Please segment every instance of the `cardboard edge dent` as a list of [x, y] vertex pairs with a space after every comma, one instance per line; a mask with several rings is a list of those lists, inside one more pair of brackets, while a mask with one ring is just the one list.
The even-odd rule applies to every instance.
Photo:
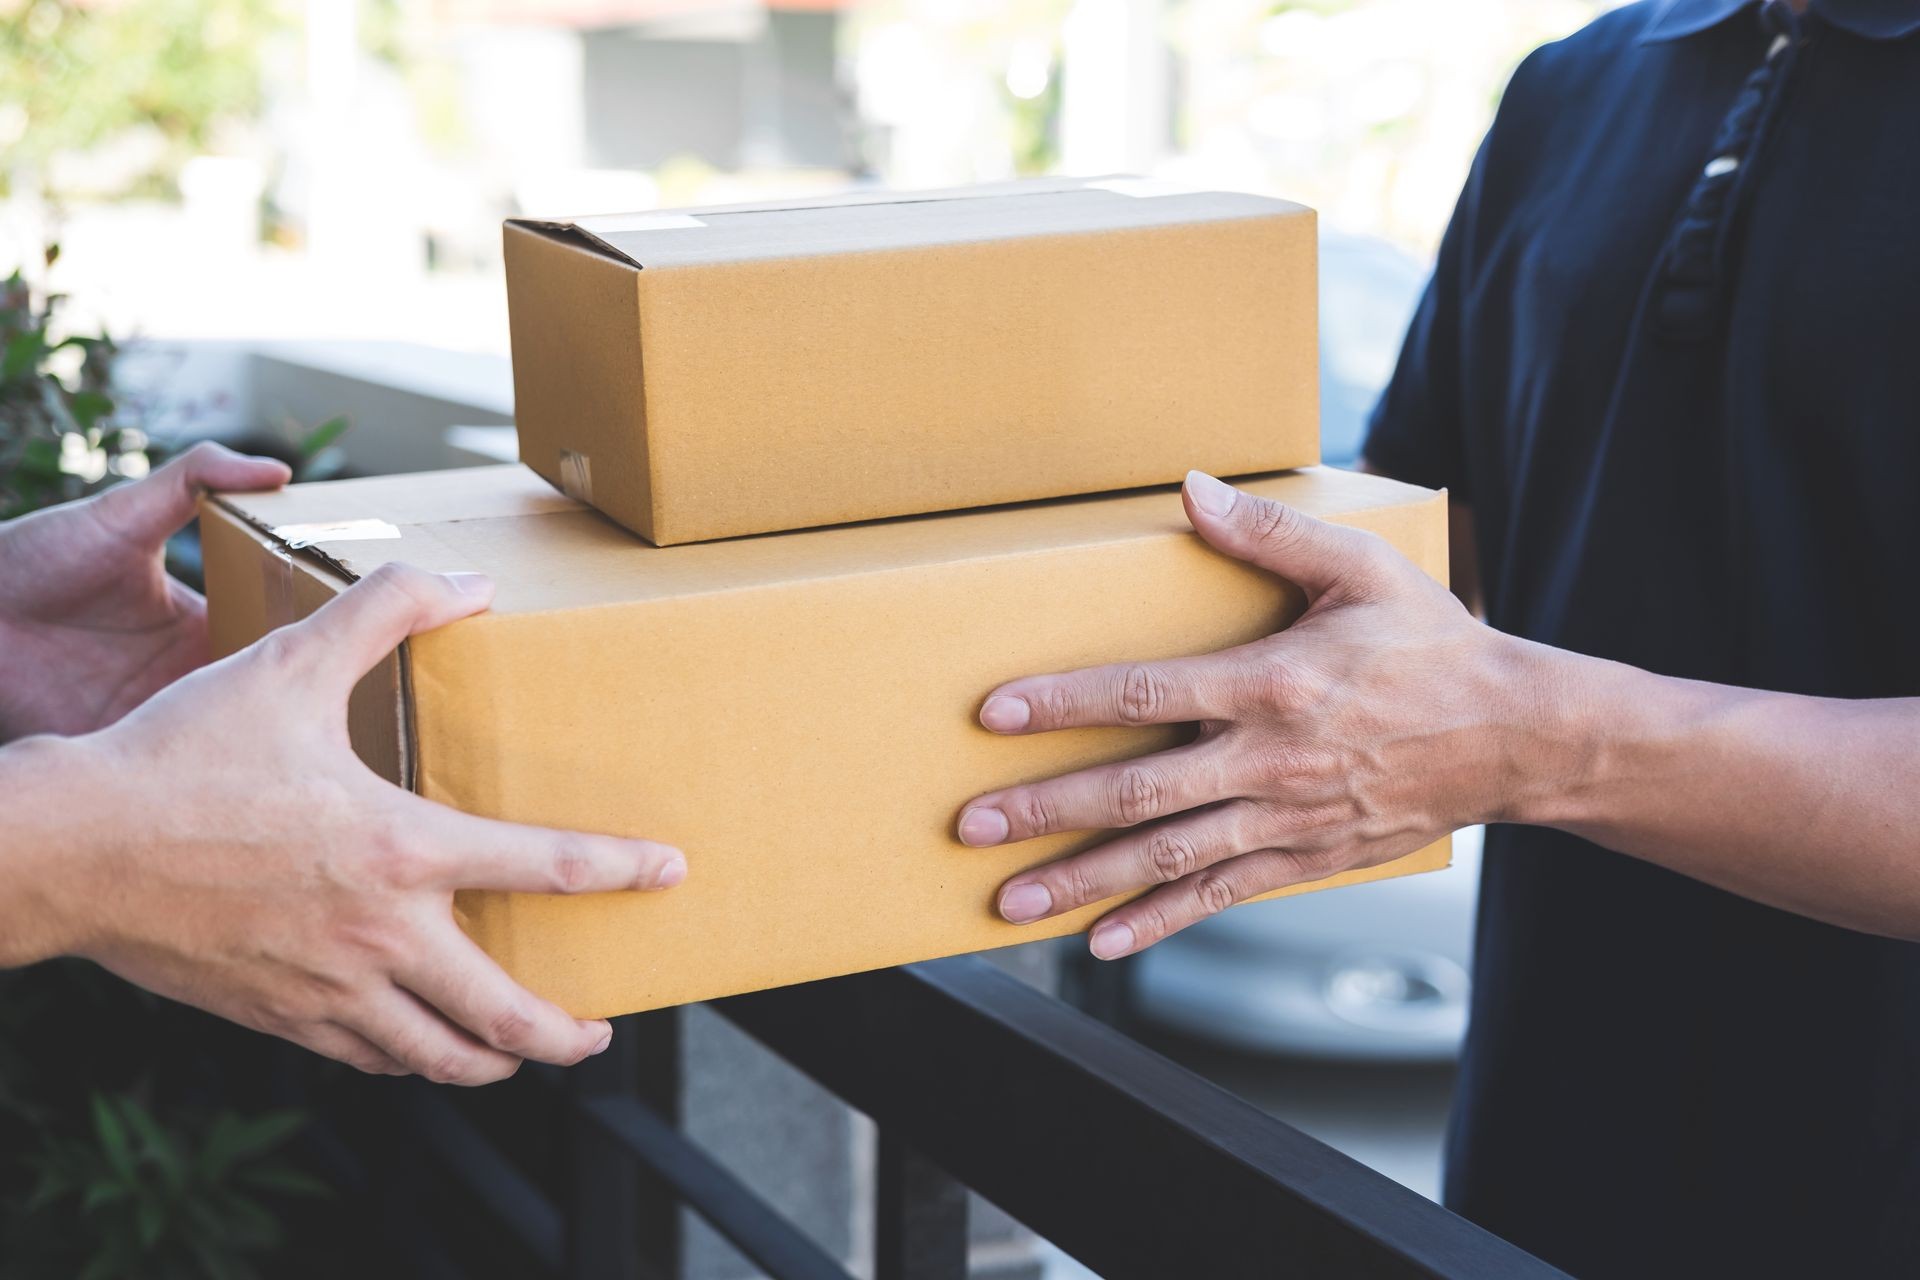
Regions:
[[[296, 560], [315, 572], [335, 580], [343, 590], [362, 579], [346, 563], [313, 546], [293, 548], [274, 533], [272, 527], [219, 493], [201, 495], [201, 520], [210, 510], [229, 518], [247, 532], [268, 557], [292, 565]], [[413, 694], [412, 645], [404, 639], [393, 651], [396, 667], [391, 706], [397, 776], [392, 782], [410, 792], [416, 792], [417, 742], [415, 719], [417, 704]]]

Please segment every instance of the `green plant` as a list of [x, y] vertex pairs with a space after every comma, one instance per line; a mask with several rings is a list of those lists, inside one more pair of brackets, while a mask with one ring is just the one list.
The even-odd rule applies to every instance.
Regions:
[[280, 1245], [283, 1231], [269, 1204], [281, 1198], [323, 1196], [327, 1188], [276, 1153], [305, 1122], [296, 1112], [271, 1112], [245, 1119], [232, 1111], [177, 1116], [167, 1125], [131, 1094], [91, 1097], [91, 1128], [77, 1136], [46, 1135], [32, 1161], [39, 1179], [25, 1206], [26, 1238], [14, 1242], [41, 1267], [87, 1280], [137, 1276], [154, 1280], [245, 1280], [260, 1274], [254, 1263]]
[[[34, 290], [20, 270], [0, 282], [0, 520], [82, 497], [123, 476], [145, 474], [150, 461], [145, 433], [119, 422], [111, 372], [120, 347], [108, 335], [65, 332], [61, 316], [65, 295]], [[48, 246], [43, 257], [49, 269], [58, 258], [58, 246]]]
[[[283, 1223], [321, 1187], [281, 1153], [300, 1122], [298, 1115], [272, 1106], [259, 1083], [274, 1050], [265, 1040], [129, 985], [84, 961], [59, 961], [0, 974], [0, 1279], [197, 1280], [328, 1273], [301, 1265], [314, 1250], [311, 1228], [298, 1249], [282, 1248]], [[18, 272], [0, 283], [0, 520], [78, 498], [146, 471], [161, 453], [142, 428], [146, 404], [114, 393], [113, 371], [120, 348], [107, 335], [78, 333], [63, 319], [64, 297], [37, 290]], [[305, 479], [338, 471], [344, 417], [308, 429], [290, 421], [257, 433]], [[192, 580], [198, 549], [189, 545], [184, 558]], [[43, 262], [51, 269], [59, 251], [48, 247]]]
[[56, 156], [86, 152], [121, 139], [133, 139], [142, 161], [128, 175], [127, 191], [95, 194], [153, 193], [171, 188], [181, 161], [214, 145], [224, 129], [257, 115], [262, 97], [262, 45], [286, 23], [279, 0], [141, 0], [137, 3], [90, 3], [85, 0], [18, 0], [0, 6], [0, 195], [26, 180], [45, 187]]

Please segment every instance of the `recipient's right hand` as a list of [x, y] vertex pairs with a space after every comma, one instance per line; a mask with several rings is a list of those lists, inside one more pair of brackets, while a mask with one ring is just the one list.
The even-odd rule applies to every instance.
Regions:
[[612, 1034], [606, 1021], [576, 1019], [517, 985], [460, 930], [452, 915], [453, 892], [462, 888], [559, 893], [668, 888], [683, 879], [687, 863], [676, 849], [647, 841], [539, 829], [481, 819], [417, 797], [378, 778], [349, 749], [345, 708], [351, 686], [405, 638], [485, 609], [493, 589], [485, 577], [388, 566], [308, 617], [172, 684], [108, 729], [73, 739], [34, 739], [33, 750], [71, 784], [52, 788], [60, 796], [86, 795], [86, 805], [59, 816], [60, 852], [40, 861], [39, 896], [59, 934], [55, 951], [89, 957], [131, 982], [366, 1070], [471, 1085], [503, 1079], [526, 1058], [567, 1065], [602, 1050]]

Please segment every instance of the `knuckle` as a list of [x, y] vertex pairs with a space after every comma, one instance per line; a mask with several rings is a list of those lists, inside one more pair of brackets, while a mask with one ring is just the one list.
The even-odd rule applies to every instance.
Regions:
[[1119, 681], [1119, 718], [1128, 723], [1158, 723], [1165, 715], [1165, 709], [1171, 700], [1166, 676], [1149, 666], [1129, 666]]
[[1310, 770], [1306, 754], [1294, 745], [1282, 742], [1269, 744], [1259, 752], [1255, 765], [1255, 778], [1258, 783], [1274, 788], [1283, 787], [1303, 777]]
[[430, 850], [412, 838], [400, 821], [391, 817], [376, 822], [368, 838], [369, 853], [377, 876], [387, 887], [409, 889], [420, 887], [430, 879], [435, 869], [436, 860]]
[[1217, 872], [1205, 872], [1196, 877], [1193, 888], [1194, 897], [1205, 914], [1212, 915], [1220, 913], [1238, 902], [1238, 895], [1226, 876]]
[[1289, 506], [1262, 499], [1249, 504], [1247, 515], [1249, 531], [1258, 542], [1275, 548], [1285, 548], [1300, 536], [1302, 527], [1301, 516]]
[[1165, 883], [1181, 879], [1198, 869], [1200, 865], [1199, 851], [1191, 838], [1179, 830], [1166, 829], [1154, 832], [1148, 838], [1145, 851], [1150, 872], [1157, 882]]
[[557, 837], [551, 856], [550, 876], [554, 891], [563, 894], [575, 894], [587, 889], [594, 881], [595, 860], [586, 841], [576, 836], [563, 835]]
[[1034, 788], [1017, 792], [1010, 798], [1006, 809], [1012, 817], [1018, 820], [1021, 830], [1029, 834], [1048, 834], [1056, 829], [1056, 806], [1048, 793], [1042, 789]]
[[522, 1052], [528, 1046], [535, 1028], [534, 1019], [522, 1008], [517, 1005], [509, 1005], [496, 1011], [489, 1016], [486, 1023], [486, 1038], [489, 1043], [502, 1050], [515, 1053]]
[[384, 1056], [368, 1050], [350, 1050], [338, 1056], [338, 1060], [361, 1073], [371, 1075], [380, 1075], [389, 1074], [392, 1069], [392, 1062]]
[[410, 564], [391, 562], [378, 567], [359, 584], [359, 589], [372, 591], [378, 595], [386, 596], [411, 607], [420, 607], [431, 601], [436, 587], [435, 575]]
[[1112, 784], [1112, 811], [1124, 825], [1133, 825], [1158, 815], [1164, 793], [1163, 787], [1151, 768], [1140, 765], [1131, 765], [1117, 771]]
[[1034, 722], [1038, 725], [1052, 727], [1065, 725], [1073, 718], [1075, 708], [1073, 695], [1065, 683], [1055, 680], [1046, 683], [1026, 695]]
[[1172, 930], [1172, 923], [1164, 903], [1158, 900], [1163, 896], [1157, 892], [1141, 900], [1137, 913], [1129, 923], [1134, 937], [1136, 951], [1151, 945], [1168, 935]]
[[432, 1083], [445, 1085], [465, 1083], [475, 1075], [477, 1065], [472, 1054], [462, 1049], [437, 1050], [427, 1058], [419, 1073]]
[[1076, 859], [1061, 865], [1056, 874], [1052, 891], [1058, 908], [1076, 907], [1098, 900], [1102, 895], [1099, 887], [1091, 873]]
[[1292, 859], [1301, 881], [1310, 882], [1326, 879], [1343, 869], [1339, 854], [1333, 849], [1315, 847], [1290, 851]]
[[1166, 675], [1147, 665], [1132, 665], [1122, 673], [1118, 711], [1121, 720], [1130, 724], [1150, 724], [1159, 722], [1170, 700]]
[[252, 646], [252, 659], [264, 675], [275, 680], [301, 666], [304, 647], [300, 642], [302, 634], [298, 622], [280, 626], [269, 632]]
[[1259, 697], [1269, 708], [1281, 711], [1292, 711], [1308, 705], [1311, 700], [1311, 683], [1304, 672], [1294, 663], [1276, 660], [1269, 660], [1260, 664], [1255, 676]]

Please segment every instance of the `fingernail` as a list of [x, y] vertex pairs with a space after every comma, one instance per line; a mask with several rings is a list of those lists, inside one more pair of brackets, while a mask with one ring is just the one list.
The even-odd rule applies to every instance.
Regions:
[[1050, 911], [1053, 899], [1046, 887], [1037, 883], [1021, 883], [1009, 886], [1003, 893], [1000, 902], [1000, 912], [1008, 921], [1018, 924], [1027, 923], [1040, 919]]
[[979, 807], [969, 809], [964, 812], [958, 824], [958, 835], [963, 844], [976, 847], [996, 845], [1007, 839], [1010, 830], [1006, 815], [998, 808]]
[[990, 730], [998, 732], [1014, 732], [1026, 728], [1030, 719], [1030, 708], [1025, 699], [1008, 695], [993, 695], [986, 700], [979, 714], [980, 723]]
[[655, 887], [659, 889], [668, 889], [680, 884], [686, 877], [688, 869], [687, 861], [683, 855], [676, 854], [668, 859], [659, 870], [655, 882]]
[[477, 597], [487, 595], [492, 589], [493, 584], [485, 574], [470, 572], [451, 572], [443, 575], [450, 584], [462, 594]]
[[1107, 922], [1098, 926], [1091, 935], [1089, 944], [1091, 953], [1098, 959], [1107, 960], [1114, 959], [1131, 951], [1134, 945], [1134, 933], [1127, 924], [1120, 922]]
[[610, 1047], [612, 1036], [612, 1031], [610, 1027], [605, 1035], [600, 1041], [595, 1048], [591, 1050], [589, 1056], [596, 1056], [602, 1053]]
[[1230, 486], [1203, 472], [1195, 470], [1188, 473], [1186, 480], [1186, 488], [1195, 505], [1208, 514], [1215, 517], [1224, 517], [1230, 512], [1235, 501], [1235, 490]]

